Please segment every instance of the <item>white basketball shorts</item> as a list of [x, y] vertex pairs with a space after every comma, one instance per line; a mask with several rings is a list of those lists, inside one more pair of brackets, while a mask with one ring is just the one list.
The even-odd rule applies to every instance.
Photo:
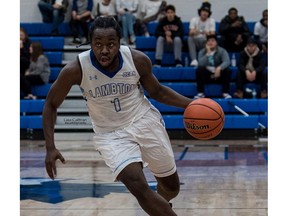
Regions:
[[150, 169], [154, 176], [161, 177], [166, 177], [176, 172], [176, 166], [174, 156], [169, 137], [165, 128], [163, 119], [158, 110], [151, 108], [142, 118], [132, 123], [128, 127], [111, 132], [95, 134], [94, 138], [95, 148], [98, 151], [108, 167], [110, 167], [114, 176], [116, 181], [119, 173], [128, 165], [134, 162], [141, 162]]

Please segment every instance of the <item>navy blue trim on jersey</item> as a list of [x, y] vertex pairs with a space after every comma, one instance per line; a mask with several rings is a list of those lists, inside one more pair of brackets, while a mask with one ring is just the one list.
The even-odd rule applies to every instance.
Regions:
[[118, 52], [119, 64], [118, 68], [114, 71], [112, 72], [108, 72], [101, 67], [98, 62], [92, 50], [90, 50], [90, 58], [93, 66], [96, 68], [101, 72], [107, 76], [111, 78], [113, 78], [117, 73], [118, 72], [120, 71], [123, 65], [123, 59], [120, 51]]

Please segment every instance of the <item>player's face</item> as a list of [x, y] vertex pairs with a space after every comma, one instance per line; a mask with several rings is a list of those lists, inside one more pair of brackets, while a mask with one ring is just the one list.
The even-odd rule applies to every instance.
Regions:
[[118, 66], [118, 53], [120, 46], [120, 41], [115, 30], [112, 28], [98, 28], [94, 30], [93, 35], [91, 39], [91, 47], [96, 58], [100, 65], [104, 68], [109, 71]]

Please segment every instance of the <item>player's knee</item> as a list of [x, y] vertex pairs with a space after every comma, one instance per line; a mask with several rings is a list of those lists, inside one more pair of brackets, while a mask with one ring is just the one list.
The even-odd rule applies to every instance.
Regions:
[[171, 186], [170, 186], [167, 191], [170, 195], [170, 196], [175, 197], [179, 194], [180, 189], [180, 185], [179, 184], [175, 184]]
[[180, 184], [176, 182], [175, 182], [171, 184], [164, 184], [158, 183], [157, 188], [158, 191], [163, 194], [164, 192], [168, 198], [169, 196], [170, 198], [175, 197], [179, 194], [180, 188]]
[[129, 174], [121, 178], [117, 178], [123, 183], [124, 183], [127, 188], [134, 196], [138, 197], [144, 194], [150, 189], [149, 186], [145, 180], [141, 177], [142, 176]]

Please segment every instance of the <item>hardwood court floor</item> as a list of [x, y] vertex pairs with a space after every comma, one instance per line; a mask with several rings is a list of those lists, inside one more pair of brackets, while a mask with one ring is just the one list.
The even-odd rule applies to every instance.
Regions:
[[[136, 200], [121, 183], [113, 182], [110, 171], [99, 157], [98, 153], [94, 151], [91, 141], [57, 141], [56, 145], [66, 159], [66, 165], [58, 163], [58, 177], [53, 181], [48, 178], [44, 166], [45, 150], [43, 141], [29, 141], [21, 140], [20, 145], [20, 178], [20, 216], [147, 216], [140, 207]], [[179, 141], [172, 141], [181, 183], [181, 192], [172, 202], [174, 211], [180, 216], [268, 216], [267, 191], [267, 143], [259, 146], [246, 145], [252, 141], [210, 141], [211, 146], [199, 143], [193, 140]], [[145, 167], [145, 173], [152, 189], [155, 189], [155, 179]], [[194, 147], [186, 147], [193, 143]]]

